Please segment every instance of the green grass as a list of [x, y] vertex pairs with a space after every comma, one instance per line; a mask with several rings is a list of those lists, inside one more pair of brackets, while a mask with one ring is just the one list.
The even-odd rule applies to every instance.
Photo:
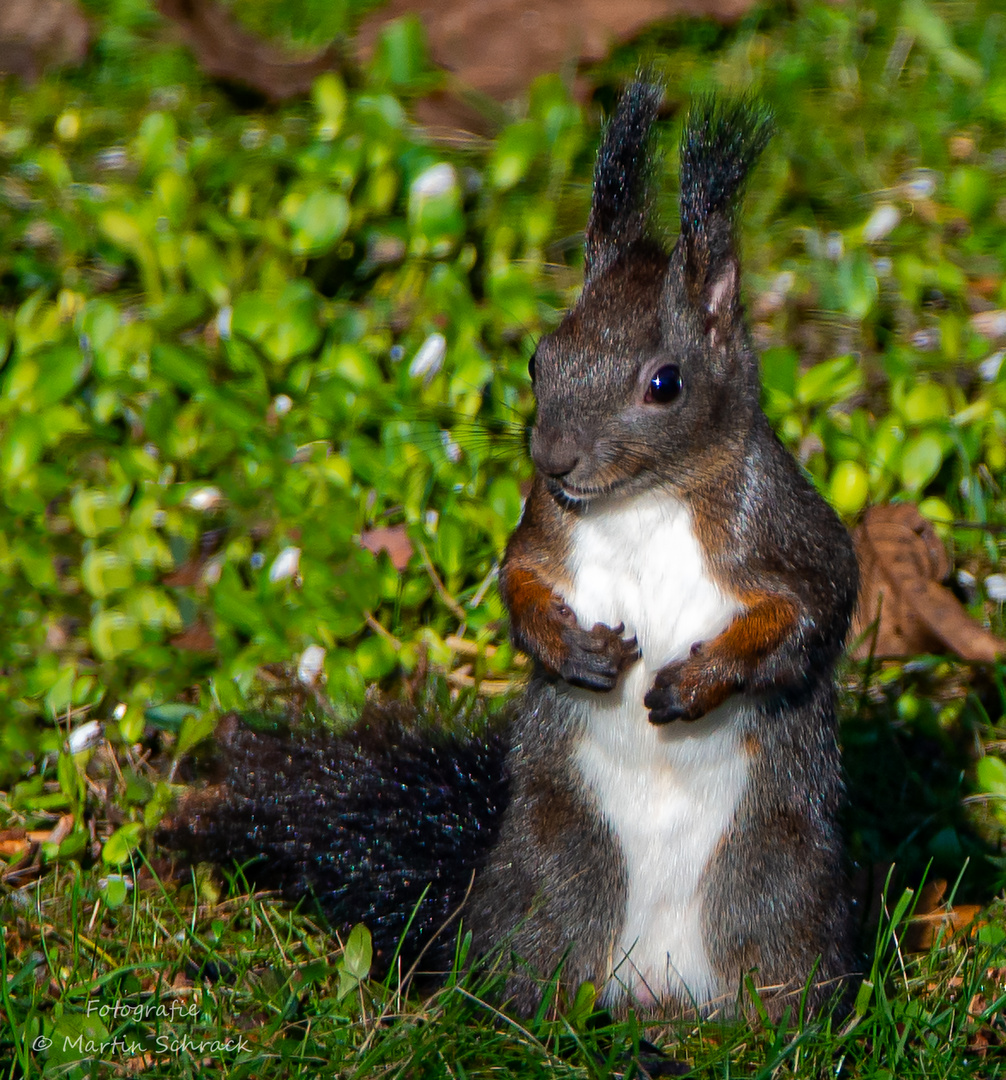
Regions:
[[[907, 890], [884, 914], [865, 984], [850, 1014], [801, 1019], [798, 1002], [778, 1026], [758, 1018], [757, 996], [745, 998], [754, 1021], [619, 1019], [591, 1012], [587, 996], [564, 1016], [546, 1002], [538, 1016], [520, 1022], [495, 1009], [499, 966], [451, 977], [447, 986], [432, 993], [409, 992], [396, 975], [377, 983], [346, 975], [347, 955], [311, 919], [270, 898], [218, 892], [209, 880], [160, 880], [149, 863], [136, 866], [135, 887], [118, 908], [104, 900], [95, 875], [70, 864], [0, 900], [4, 926], [2, 1008], [10, 1027], [0, 1035], [0, 1055], [10, 1056], [9, 1075], [101, 1076], [118, 1067], [164, 1078], [208, 1073], [225, 1076], [546, 1076], [603, 1077], [629, 1069], [634, 1057], [659, 1061], [641, 1040], [657, 1044], [692, 1077], [949, 1077], [1001, 1075], [995, 1047], [1004, 1036], [1000, 1013], [1006, 1002], [1006, 934], [995, 921], [980, 927], [968, 941], [954, 939], [920, 955], [905, 956], [899, 941], [914, 900]], [[47, 1052], [29, 1049], [40, 1038], [53, 1040]]]

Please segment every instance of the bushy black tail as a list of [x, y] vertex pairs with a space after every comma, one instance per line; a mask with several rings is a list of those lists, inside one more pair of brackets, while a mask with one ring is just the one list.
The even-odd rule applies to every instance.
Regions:
[[[363, 921], [373, 936], [376, 967], [389, 962], [412, 917], [401, 956], [407, 966], [429, 942], [463, 900], [475, 870], [481, 867], [495, 842], [508, 794], [504, 739], [494, 735], [461, 738], [425, 729], [415, 730], [384, 718], [360, 724], [346, 737], [320, 732], [288, 738], [252, 731], [232, 715], [222, 722], [217, 733], [224, 774], [217, 784], [190, 792], [160, 830], [159, 841], [184, 851], [190, 860], [213, 861], [227, 868], [254, 860], [245, 875], [260, 888], [280, 889], [287, 898], [313, 897], [334, 928]], [[421, 967], [429, 971], [449, 970], [453, 940], [446, 932], [425, 953]]]

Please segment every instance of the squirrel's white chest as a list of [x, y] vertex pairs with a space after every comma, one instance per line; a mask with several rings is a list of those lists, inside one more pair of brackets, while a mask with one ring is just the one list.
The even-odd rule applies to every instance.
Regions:
[[575, 763], [621, 847], [627, 870], [627, 900], [623, 926], [611, 959], [612, 974], [602, 999], [609, 1004], [626, 994], [644, 1003], [666, 999], [704, 1004], [723, 991], [710, 962], [704, 928], [700, 884], [705, 868], [732, 822], [747, 783], [748, 763], [740, 735], [739, 713], [746, 703], [736, 697], [699, 721], [654, 726], [642, 701], [657, 671], [671, 661], [687, 656], [693, 643], [711, 639], [727, 627], [739, 607], [709, 577], [687, 508], [668, 495], [650, 495], [609, 504], [581, 517], [574, 528], [568, 569], [573, 582], [565, 598], [583, 626], [625, 624], [627, 634], [636, 634], [642, 655], [610, 694], [568, 689], [585, 721], [575, 752]]

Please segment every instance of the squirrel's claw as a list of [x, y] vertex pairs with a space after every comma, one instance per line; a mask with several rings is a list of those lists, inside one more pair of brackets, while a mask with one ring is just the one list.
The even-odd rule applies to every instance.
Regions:
[[563, 627], [562, 640], [568, 654], [558, 669], [558, 674], [565, 681], [575, 686], [600, 692], [609, 691], [614, 688], [621, 673], [639, 658], [640, 652], [635, 636], [623, 639], [624, 623], [613, 628], [597, 622], [590, 630], [585, 630], [576, 624]]

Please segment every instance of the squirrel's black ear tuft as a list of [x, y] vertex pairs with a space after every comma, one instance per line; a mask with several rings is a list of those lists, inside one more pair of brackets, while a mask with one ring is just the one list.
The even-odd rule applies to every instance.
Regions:
[[592, 203], [585, 234], [585, 274], [587, 282], [598, 276], [627, 247], [645, 236], [650, 208], [650, 175], [652, 171], [650, 136], [663, 93], [661, 86], [636, 81], [628, 87], [605, 131], [595, 164]]
[[683, 134], [681, 148], [680, 234], [679, 253], [683, 260], [686, 284], [693, 301], [702, 304], [714, 320], [736, 300], [739, 275], [733, 232], [733, 216], [749, 172], [766, 145], [772, 133], [771, 119], [767, 110], [749, 101], [722, 103], [710, 98], [697, 102], [692, 108]]

